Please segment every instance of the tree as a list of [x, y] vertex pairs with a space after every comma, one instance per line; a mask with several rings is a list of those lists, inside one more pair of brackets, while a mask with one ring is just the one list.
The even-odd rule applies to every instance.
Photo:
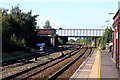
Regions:
[[74, 43], [76, 41], [73, 39], [71, 39], [67, 42]]
[[[33, 47], [34, 44], [35, 46], [36, 36], [36, 31], [35, 33], [36, 25], [36, 17], [39, 15], [32, 15], [32, 11], [27, 12], [23, 12], [19, 7], [18, 5], [14, 7], [12, 7], [12, 10], [11, 8], [10, 13], [7, 13], [8, 9], [2, 9], [4, 10], [0, 11], [0, 14], [2, 14], [2, 38], [4, 42], [3, 41], [3, 46], [6, 47], [5, 45], [11, 44], [12, 45], [14, 44], [18, 46], [25, 47]], [[5, 49], [4, 47], [3, 49]]]
[[58, 38], [58, 42], [61, 44], [63, 44], [63, 40], [59, 37]]
[[61, 26], [59, 29], [63, 29]]
[[49, 24], [51, 23], [47, 20], [46, 19], [45, 25], [42, 27], [45, 29], [51, 29], [53, 27]]
[[99, 40], [101, 45], [101, 48], [104, 49], [106, 45], [112, 41], [112, 28], [110, 27], [109, 29], [108, 26], [105, 30], [104, 34], [103, 35]]
[[91, 44], [91, 38], [93, 37], [87, 37], [89, 38], [82, 39], [78, 39], [77, 38], [76, 43], [81, 43], [84, 44], [82, 43]]
[[26, 43], [27, 46], [32, 46], [36, 35], [35, 31], [36, 27], [36, 19], [35, 18], [39, 15], [33, 15], [32, 17], [32, 11], [30, 11], [26, 13], [27, 12], [21, 12], [23, 11], [19, 9], [19, 6], [14, 6], [16, 7], [12, 7], [11, 12], [11, 19], [12, 27], [14, 28], [13, 31], [17, 37], [18, 39], [22, 41], [24, 39]]
[[0, 8], [0, 51], [2, 51], [2, 10]]

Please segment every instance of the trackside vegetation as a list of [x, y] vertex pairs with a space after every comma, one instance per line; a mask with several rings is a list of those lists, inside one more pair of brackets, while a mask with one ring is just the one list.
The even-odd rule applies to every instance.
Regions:
[[107, 27], [105, 30], [104, 34], [103, 35], [103, 36], [98, 38], [98, 41], [100, 45], [101, 49], [105, 49], [106, 45], [107, 45], [114, 40], [111, 38], [113, 37], [112, 34], [113, 32], [111, 27]]
[[[113, 41], [112, 39], [113, 35], [112, 37], [112, 32], [113, 32], [111, 27], [106, 27], [105, 29], [105, 33], [104, 31], [103, 36], [99, 37], [96, 37], [97, 42], [97, 46], [101, 47], [101, 49], [105, 49], [106, 48], [106, 44], [107, 45]], [[76, 40], [76, 41], [72, 39], [69, 40], [68, 43], [76, 43], [85, 44], [93, 46], [95, 46], [91, 44], [94, 42], [95, 37], [87, 37], [82, 39], [80, 38]]]
[[36, 17], [37, 19], [38, 15], [32, 15], [32, 10], [28, 11], [29, 12], [24, 12], [20, 9], [18, 5], [14, 7], [13, 6], [11, 10], [5, 9], [4, 8], [0, 10], [0, 15], [2, 15], [2, 51], [4, 52], [8, 51], [6, 52], [11, 52], [11, 51], [23, 49], [27, 47], [34, 47], [36, 42], [36, 31], [35, 33], [36, 26], [37, 22], [36, 24]]

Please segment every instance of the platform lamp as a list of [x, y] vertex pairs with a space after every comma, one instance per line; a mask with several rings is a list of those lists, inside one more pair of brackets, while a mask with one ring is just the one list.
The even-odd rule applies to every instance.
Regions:
[[[108, 15], [115, 15], [113, 14], [115, 13], [112, 12], [108, 13]], [[107, 21], [110, 22], [110, 20]], [[112, 28], [112, 25], [111, 26]]]
[[109, 24], [110, 20], [107, 20], [104, 22], [108, 23], [104, 26], [110, 27], [112, 26], [108, 26], [111, 24]]
[[[108, 13], [108, 15], [115, 15], [113, 14], [115, 13], [112, 12]], [[110, 20], [106, 20], [105, 22], [110, 22]], [[109, 26], [112, 27], [112, 26], [113, 25]]]
[[115, 13], [112, 12], [108, 13], [108, 15], [115, 15], [113, 14]]
[[[107, 27], [112, 28], [112, 25], [110, 25], [110, 21], [112, 20], [105, 20], [105, 24], [106, 23], [104, 27]], [[115, 13], [108, 13], [108, 15], [113, 15]], [[114, 48], [112, 51], [112, 58], [113, 56], [113, 52]], [[112, 33], [113, 33], [113, 32], [112, 31]], [[110, 50], [111, 52], [111, 49]]]

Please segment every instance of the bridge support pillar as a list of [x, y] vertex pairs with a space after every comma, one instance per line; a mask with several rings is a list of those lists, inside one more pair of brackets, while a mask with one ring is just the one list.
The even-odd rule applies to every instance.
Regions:
[[96, 36], [95, 38], [95, 49], [97, 44], [96, 41]]
[[55, 47], [57, 46], [56, 39], [57, 41], [57, 36], [53, 37], [54, 36], [51, 36], [50, 41], [52, 46]]
[[97, 47], [97, 37], [94, 38], [95, 48]]
[[50, 41], [52, 46], [55, 46], [55, 38], [51, 37]]

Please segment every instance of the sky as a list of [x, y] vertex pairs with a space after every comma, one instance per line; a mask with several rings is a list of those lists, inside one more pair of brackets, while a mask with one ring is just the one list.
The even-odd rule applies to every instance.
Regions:
[[[32, 10], [33, 14], [33, 15], [38, 14], [39, 16], [37, 19], [37, 24], [41, 29], [45, 25], [45, 21], [48, 20], [49, 20], [52, 27], [53, 28], [57, 29], [61, 27], [64, 29], [103, 29], [107, 27], [105, 26], [112, 26], [113, 21], [112, 19], [116, 12], [117, 12], [118, 8], [118, 1], [120, 0], [48, 0], [50, 1], [46, 0], [12, 0], [1, 0], [0, 3], [0, 8], [4, 8], [11, 9], [11, 6], [16, 6], [18, 3], [21, 10], [22, 8], [22, 11], [27, 12], [31, 10]], [[114, 13], [113, 15], [109, 15], [109, 13]], [[106, 20], [110, 20], [110, 22], [105, 22]]]

